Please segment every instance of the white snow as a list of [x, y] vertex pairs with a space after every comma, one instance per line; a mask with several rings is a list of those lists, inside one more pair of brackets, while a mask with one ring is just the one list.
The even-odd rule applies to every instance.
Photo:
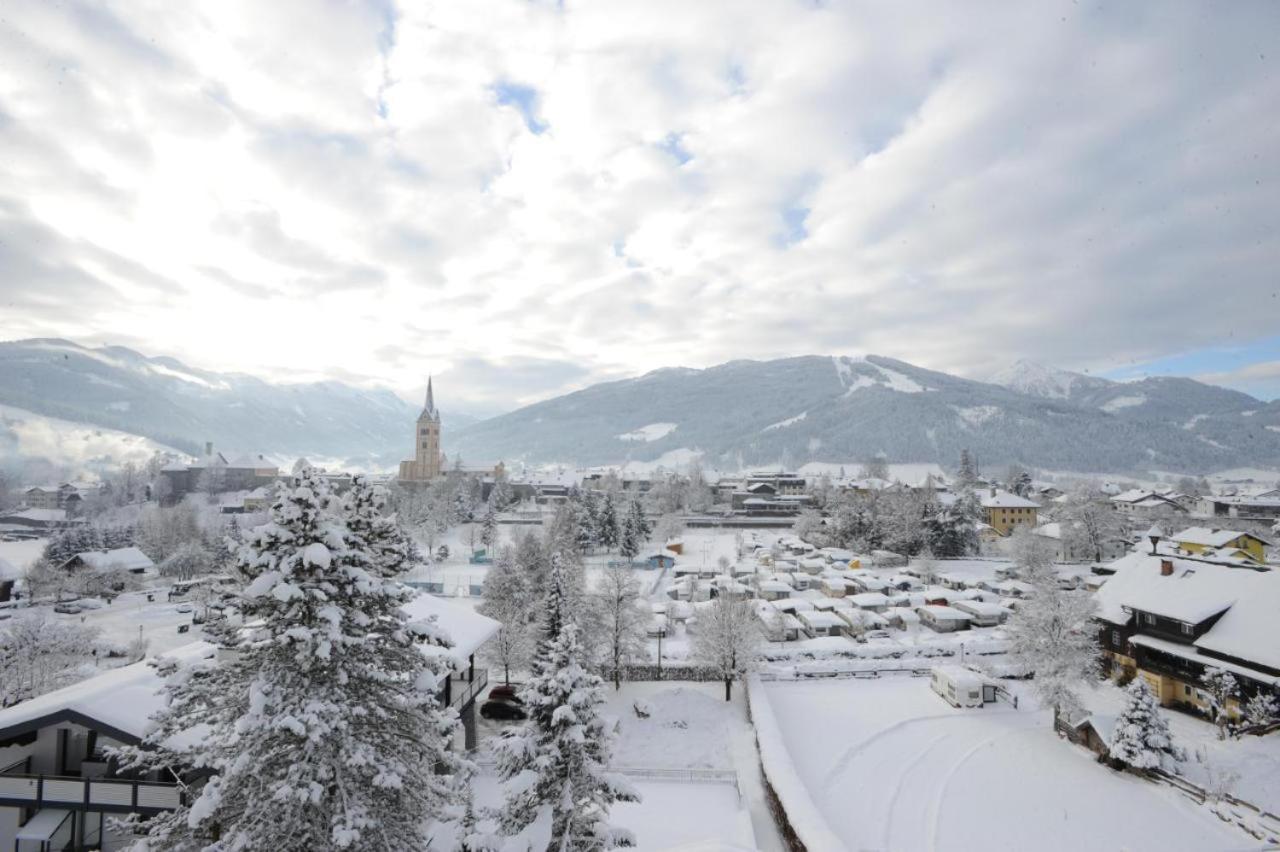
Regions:
[[998, 406], [984, 405], [982, 406], [965, 407], [951, 406], [960, 418], [971, 427], [976, 427], [999, 414], [1001, 410]]
[[928, 389], [903, 374], [888, 368], [876, 366], [880, 373], [886, 378], [889, 389], [903, 393], [921, 393]]
[[1210, 415], [1204, 414], [1195, 414], [1182, 425], [1183, 430], [1193, 430], [1199, 422], [1207, 418]]
[[636, 442], [651, 442], [661, 439], [677, 429], [677, 423], [660, 422], [645, 425], [630, 432], [624, 433], [616, 436], [618, 440]]
[[765, 432], [787, 427], [806, 419], [808, 411], [806, 411], [795, 416], [778, 422], [765, 427], [761, 431]]
[[1108, 412], [1114, 412], [1123, 409], [1142, 405], [1147, 402], [1147, 398], [1141, 394], [1134, 396], [1122, 396], [1113, 398], [1101, 406], [1101, 409]]
[[174, 369], [155, 363], [150, 363], [146, 366], [153, 373], [196, 385], [213, 390], [228, 390], [230, 386], [223, 382], [214, 383], [193, 374]]
[[969, 710], [953, 709], [932, 692], [926, 679], [902, 676], [866, 681], [765, 684], [764, 691], [778, 724], [780, 738], [815, 809], [841, 842], [820, 848], [917, 850], [1034, 849], [1041, 851], [1090, 849], [1219, 849], [1245, 846], [1246, 837], [1172, 791], [1098, 765], [1093, 755], [1064, 742], [1054, 732], [1047, 711], [1014, 710], [1005, 703]]
[[987, 378], [990, 383], [1002, 386], [1020, 393], [1052, 399], [1068, 399], [1074, 387], [1084, 376], [1028, 360], [1022, 359]]

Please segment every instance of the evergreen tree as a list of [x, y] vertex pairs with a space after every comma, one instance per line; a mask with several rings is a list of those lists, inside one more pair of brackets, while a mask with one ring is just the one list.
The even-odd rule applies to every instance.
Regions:
[[[307, 470], [277, 495], [269, 523], [255, 530], [240, 554], [238, 570], [248, 584], [241, 592], [238, 616], [212, 622], [208, 633], [226, 650], [225, 660], [169, 672], [168, 701], [146, 743], [152, 750], [124, 750], [128, 765], [204, 767], [215, 773], [192, 803], [144, 824], [154, 847], [185, 851], [212, 847], [227, 850], [423, 848], [423, 825], [454, 800], [461, 763], [446, 747], [457, 720], [438, 704], [438, 689], [448, 674], [444, 657], [423, 654], [417, 643], [450, 644], [433, 622], [408, 624], [400, 608], [414, 594], [394, 579], [409, 566], [412, 550], [393, 520], [382, 513], [383, 495], [358, 478], [340, 508], [327, 495], [324, 482]], [[174, 735], [203, 727], [209, 732], [177, 754], [169, 750]]]
[[638, 801], [638, 795], [620, 779], [607, 773], [613, 738], [599, 712], [604, 700], [600, 678], [585, 669], [577, 625], [567, 616], [567, 592], [558, 559], [551, 572], [543, 637], [530, 679], [520, 693], [530, 717], [520, 728], [506, 733], [497, 744], [498, 769], [504, 784], [505, 801], [499, 822], [505, 834], [524, 832], [545, 810], [550, 812], [552, 829], [547, 850], [592, 852], [635, 844], [630, 833], [607, 824], [609, 810], [615, 801]]
[[598, 518], [598, 524], [595, 538], [606, 551], [611, 551], [619, 545], [621, 531], [612, 493], [606, 493]]
[[491, 551], [498, 539], [498, 530], [496, 513], [492, 501], [490, 501], [483, 519], [481, 535], [481, 542], [485, 545], [486, 549]]
[[964, 447], [960, 454], [959, 465], [956, 474], [956, 485], [958, 490], [965, 489], [971, 490], [977, 483], [978, 475], [972, 458], [968, 449]]
[[1179, 759], [1179, 750], [1174, 746], [1166, 720], [1160, 712], [1155, 698], [1144, 678], [1136, 677], [1128, 688], [1128, 702], [1116, 721], [1109, 752], [1110, 757], [1131, 768], [1141, 770], [1159, 768], [1165, 755]]
[[591, 544], [582, 552], [589, 552], [600, 544], [599, 532], [600, 528], [600, 505], [595, 491], [587, 490], [583, 495], [581, 503], [581, 523]]

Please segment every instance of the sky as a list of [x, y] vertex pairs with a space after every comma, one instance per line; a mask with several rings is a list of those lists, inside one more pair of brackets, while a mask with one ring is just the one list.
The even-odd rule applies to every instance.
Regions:
[[656, 369], [805, 354], [880, 354], [979, 379], [1020, 358], [1117, 378], [1169, 373], [1199, 376], [1267, 398], [1280, 397], [1280, 3], [1098, 3], [580, 2], [118, 2], [11, 0], [0, 7], [0, 339], [61, 336], [85, 344], [118, 344], [203, 367], [289, 381], [323, 378], [389, 386], [416, 400], [428, 373], [453, 409], [492, 413], [592, 383]]

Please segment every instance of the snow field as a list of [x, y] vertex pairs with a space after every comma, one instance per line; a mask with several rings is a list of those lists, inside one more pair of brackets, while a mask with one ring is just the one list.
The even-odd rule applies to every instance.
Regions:
[[1057, 850], [1224, 849], [1242, 845], [1243, 835], [1170, 790], [1104, 767], [1093, 756], [1058, 739], [1046, 712], [1016, 711], [1004, 704], [971, 710], [954, 710], [931, 691], [928, 679], [900, 676], [871, 681], [765, 684], [763, 691], [777, 720], [780, 739], [819, 813], [848, 848], [871, 850]]

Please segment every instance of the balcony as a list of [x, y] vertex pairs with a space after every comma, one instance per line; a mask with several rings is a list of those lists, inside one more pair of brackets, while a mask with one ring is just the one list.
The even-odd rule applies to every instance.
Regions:
[[453, 677], [449, 679], [447, 707], [460, 710], [473, 700], [487, 687], [488, 673], [486, 669], [474, 670], [474, 678], [469, 680], [464, 677]]
[[178, 784], [123, 779], [92, 779], [46, 775], [4, 774], [0, 776], [0, 806], [15, 807], [46, 807], [113, 812], [151, 813], [176, 809], [184, 800], [184, 790]]

